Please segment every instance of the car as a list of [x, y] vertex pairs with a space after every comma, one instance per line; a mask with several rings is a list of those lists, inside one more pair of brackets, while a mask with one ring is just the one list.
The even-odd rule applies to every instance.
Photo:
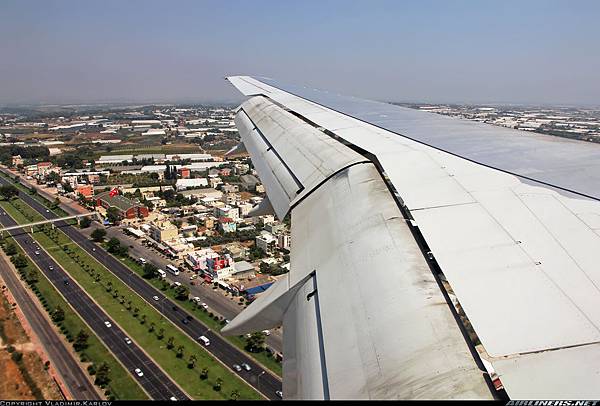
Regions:
[[282, 391], [278, 390], [274, 393], [280, 398], [282, 398]]
[[142, 369], [137, 368], [133, 371], [140, 377], [143, 377], [144, 375], [142, 371], [140, 370]]
[[49, 266], [49, 268], [47, 268], [51, 271], [54, 270], [53, 266]]
[[64, 285], [69, 285], [69, 281], [68, 280], [64, 280]]
[[46, 213], [49, 213], [50, 212], [49, 209], [46, 209]]
[[112, 326], [112, 325], [109, 321], [105, 321], [104, 323], [107, 328], [113, 327]]
[[177, 287], [180, 287], [181, 285], [181, 283], [176, 281], [175, 283], [174, 281], [174, 285]]
[[177, 401], [177, 398], [173, 396], [171, 396], [170, 399], [172, 401]]
[[203, 302], [202, 304], [201, 302], [201, 305], [204, 309], [208, 309], [208, 305], [207, 304]]
[[232, 366], [235, 371], [240, 372], [242, 369], [240, 365], [236, 364], [235, 364]]
[[40, 255], [40, 252], [39, 251], [35, 251], [35, 255]]
[[229, 319], [225, 319], [225, 324], [229, 324], [230, 322], [230, 320]]
[[271, 334], [269, 330], [263, 330], [262, 333], [263, 333], [267, 336], [269, 336]]
[[183, 318], [185, 319], [182, 319], [182, 322], [185, 324], [189, 324], [189, 320], [187, 318]]
[[243, 369], [247, 370], [245, 371], [250, 371], [251, 369], [251, 367], [246, 363], [242, 363], [241, 365]]
[[153, 300], [158, 301], [159, 299], [159, 297], [155, 295], [151, 298], [153, 298]]
[[97, 248], [92, 248], [92, 252], [93, 250], [95, 253], [96, 249]]
[[173, 306], [172, 309], [173, 311], [177, 311], [178, 309], [178, 307], [177, 306]]
[[124, 338], [124, 339], [127, 344], [131, 344], [133, 342], [127, 337]]
[[198, 276], [199, 275], [195, 274], [191, 276], [190, 275], [190, 280], [193, 280], [197, 278]]

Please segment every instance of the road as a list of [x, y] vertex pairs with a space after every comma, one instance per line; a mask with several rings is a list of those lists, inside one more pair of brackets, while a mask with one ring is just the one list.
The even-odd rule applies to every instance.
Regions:
[[0, 257], [0, 273], [16, 302], [28, 321], [33, 331], [39, 339], [54, 369], [58, 372], [72, 397], [78, 400], [102, 400], [95, 387], [88, 377], [88, 373], [82, 369], [80, 365], [52, 325], [51, 321], [45, 316], [44, 311], [37, 306], [13, 270], [12, 266], [6, 262], [5, 258]]
[[[146, 391], [152, 399], [168, 400], [173, 396], [181, 400], [190, 399], [178, 387], [134, 342], [128, 345], [124, 340], [127, 335], [108, 316], [85, 292], [68, 274], [59, 264], [33, 241], [31, 237], [25, 231], [12, 230], [10, 232], [14, 239], [82, 318]], [[5, 226], [9, 226], [18, 224], [8, 215], [3, 213], [0, 217], [0, 223]], [[140, 368], [144, 374], [141, 378], [134, 373], [134, 368]], [[109, 321], [113, 327], [107, 328], [104, 321]], [[4, 179], [0, 179], [2, 183], [8, 182]], [[20, 192], [21, 197], [25, 196], [30, 197]], [[52, 265], [53, 270], [49, 270]]]
[[[275, 391], [282, 391], [281, 380], [256, 362], [217, 333], [213, 332], [209, 328], [168, 298], [121, 262], [91, 241], [77, 229], [64, 222], [56, 222], [55, 225], [61, 229], [65, 234], [127, 285], [191, 338], [195, 340], [202, 335], [210, 339], [210, 345], [204, 348], [229, 368], [234, 364], [246, 363], [251, 367], [250, 371], [243, 370], [236, 373], [258, 391], [268, 398], [275, 400], [279, 399]], [[48, 219], [59, 217], [26, 193], [20, 192], [19, 197], [44, 217]], [[0, 177], [0, 183], [9, 184], [8, 180]], [[159, 301], [152, 300], [152, 296], [159, 296]], [[184, 323], [185, 318], [188, 322]]]
[[[224, 296], [221, 291], [212, 289], [211, 285], [201, 284], [197, 284], [191, 285], [188, 274], [183, 273], [177, 277], [169, 273], [167, 279], [172, 282], [177, 281], [187, 286], [190, 290], [191, 296], [197, 296], [208, 305], [210, 311], [227, 319], [231, 320], [240, 313], [243, 308], [234, 301], [231, 296]], [[172, 262], [163, 255], [156, 251], [141, 244], [140, 240], [122, 233], [123, 227], [110, 227], [106, 229], [108, 238], [115, 237], [121, 240], [126, 238], [130, 246], [130, 254], [135, 258], [142, 257], [147, 259], [161, 269], [166, 269], [166, 265]], [[272, 329], [270, 335], [266, 339], [266, 344], [276, 352], [283, 353], [282, 328]], [[71, 215], [87, 213], [89, 212], [77, 203], [67, 198], [61, 198], [61, 208]], [[51, 201], [55, 198], [52, 192], [56, 190], [37, 185], [30, 184], [26, 187], [36, 187], [39, 193]], [[91, 228], [80, 230], [81, 233], [89, 237], [93, 229]], [[15, 174], [5, 169], [4, 172], [14, 176]], [[25, 180], [21, 179], [21, 183], [30, 183]]]
[[[193, 286], [189, 277], [195, 273], [188, 270], [182, 272], [177, 276], [167, 273], [167, 280], [172, 283], [176, 281], [185, 285], [189, 288], [192, 297], [197, 296], [208, 305], [210, 311], [231, 320], [240, 313], [243, 308], [231, 295], [225, 296], [221, 290], [213, 289], [211, 284], [205, 284], [201, 278], [197, 278]], [[123, 233], [124, 227], [110, 227], [106, 229], [108, 238], [115, 237], [127, 244], [130, 248], [130, 255], [136, 258], [142, 257], [149, 261], [161, 269], [166, 270], [166, 265], [175, 263], [165, 256], [156, 251], [151, 248], [144, 246], [139, 239]], [[282, 353], [283, 346], [281, 328], [271, 330], [271, 334], [266, 339], [266, 343], [277, 352]], [[89, 237], [94, 228], [90, 228], [79, 231]], [[184, 270], [184, 267], [178, 266], [179, 270]]]

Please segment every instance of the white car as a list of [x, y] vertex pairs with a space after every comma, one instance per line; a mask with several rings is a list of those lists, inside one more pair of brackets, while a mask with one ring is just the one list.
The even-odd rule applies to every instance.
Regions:
[[241, 367], [247, 371], [250, 371], [251, 369], [251, 368], [247, 363], [243, 363], [242, 362]]
[[201, 305], [204, 309], [208, 309], [208, 305], [207, 304], [203, 302], [202, 304], [201, 302]]
[[177, 401], [177, 398], [173, 396], [169, 398], [171, 399], [169, 400], [173, 401]]
[[112, 324], [108, 321], [105, 321], [104, 323], [106, 327], [110, 328], [111, 326], [112, 328]]
[[39, 255], [41, 253], [39, 251], [35, 251], [35, 255]]
[[54, 270], [53, 266], [49, 266], [49, 270], [51, 271]]
[[49, 209], [46, 209], [46, 212], [49, 213], [50, 212]]
[[132, 341], [127, 337], [124, 338], [125, 341], [128, 345], [132, 343]]
[[174, 281], [174, 285], [178, 287], [182, 286], [181, 285], [181, 283], [176, 281], [175, 283]]
[[269, 336], [271, 334], [269, 330], [263, 330], [262, 332], [267, 336]]
[[153, 300], [158, 301], [159, 299], [159, 297], [155, 295], [153, 296]]
[[133, 371], [140, 377], [143, 377], [144, 374], [143, 373], [141, 370], [142, 369], [137, 368]]

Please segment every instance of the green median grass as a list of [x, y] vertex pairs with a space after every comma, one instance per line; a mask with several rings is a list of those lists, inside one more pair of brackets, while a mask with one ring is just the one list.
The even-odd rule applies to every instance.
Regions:
[[[224, 321], [216, 320], [214, 314], [211, 318], [211, 314], [193, 301], [181, 301], [177, 300], [175, 289], [172, 286], [166, 287], [162, 280], [155, 278], [147, 281], [160, 290], [167, 296], [174, 300], [176, 300], [187, 310], [211, 329], [215, 332], [219, 333], [221, 329], [224, 325]], [[250, 352], [245, 349], [246, 342], [243, 336], [225, 337], [224, 338], [252, 357], [266, 368], [278, 376], [282, 377], [282, 365], [271, 354], [266, 351], [256, 353]], [[124, 257], [119, 257], [122, 263], [126, 265], [140, 276], [143, 276], [143, 270], [142, 266], [130, 257], [126, 256]]]
[[[178, 329], [131, 289], [73, 242], [61, 231], [46, 226], [46, 233], [39, 231], [34, 232], [33, 236], [40, 244], [83, 288], [138, 345], [145, 350], [152, 359], [194, 399], [262, 399], [261, 395], [226, 368], [202, 347]], [[15, 215], [15, 220], [20, 223], [39, 220], [42, 216], [20, 200], [11, 201], [14, 210], [7, 206], [7, 213]], [[201, 379], [201, 371], [208, 368], [208, 377]], [[193, 368], [188, 367], [192, 355], [196, 360]], [[177, 350], [181, 345], [183, 356], [177, 357]], [[219, 390], [214, 390], [218, 381], [222, 382]], [[165, 331], [162, 338], [158, 337], [161, 330]], [[173, 342], [172, 348], [168, 343], [171, 337]], [[17, 216], [15, 211], [20, 211], [22, 216]]]
[[[81, 329], [88, 335], [88, 347], [80, 353], [80, 357], [87, 362], [91, 362], [97, 366], [103, 362], [109, 366], [111, 381], [106, 389], [118, 400], [144, 400], [149, 398], [139, 385], [78, 315], [63, 298], [48, 279], [38, 270], [38, 280], [34, 284], [39, 292], [37, 295], [46, 311], [50, 314], [58, 307], [64, 310], [64, 319], [59, 326], [70, 342]], [[21, 271], [28, 272], [37, 268], [29, 258], [27, 258], [27, 266]], [[17, 254], [24, 254], [20, 246], [11, 238], [5, 238], [5, 243], [13, 242], [17, 248]], [[12, 206], [3, 202], [2, 206], [10, 215], [12, 210], [19, 214]]]

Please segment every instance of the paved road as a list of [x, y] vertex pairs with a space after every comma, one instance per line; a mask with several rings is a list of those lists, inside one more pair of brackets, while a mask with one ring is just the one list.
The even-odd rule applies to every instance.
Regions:
[[[227, 296], [223, 295], [221, 290], [216, 290], [212, 288], [212, 284], [200, 284], [203, 282], [201, 278], [197, 278], [194, 285], [191, 285], [189, 277], [195, 273], [188, 271], [181, 272], [178, 277], [167, 272], [167, 278], [171, 283], [177, 281], [185, 285], [189, 288], [192, 297], [196, 296], [201, 298], [201, 301], [206, 303], [212, 312], [222, 316], [226, 319], [232, 320], [236, 316], [243, 310], [243, 307], [238, 305], [237, 300], [232, 300], [232, 296]], [[156, 251], [143, 245], [140, 240], [123, 233], [124, 227], [108, 227], [106, 229], [108, 238], [115, 237], [126, 243], [130, 246], [130, 254], [135, 258], [142, 257], [151, 262], [158, 267], [165, 270], [167, 264], [173, 264], [175, 263]], [[271, 330], [271, 334], [266, 338], [266, 343], [277, 352], [281, 353], [283, 348], [282, 339], [282, 331], [280, 328]], [[89, 237], [93, 229], [93, 227], [79, 231]], [[186, 268], [178, 266], [181, 271]]]
[[30, 325], [33, 331], [37, 335], [49, 358], [52, 366], [57, 371], [73, 398], [79, 400], [97, 400], [102, 399], [89, 379], [87, 371], [83, 370], [78, 362], [60, 338], [57, 331], [53, 327], [51, 323], [40, 308], [33, 302], [31, 297], [11, 267], [4, 258], [0, 257], [0, 273], [7, 286]]
[[[202, 335], [210, 339], [210, 345], [204, 348], [218, 359], [230, 368], [234, 364], [246, 363], [251, 367], [251, 371], [236, 372], [239, 376], [269, 399], [279, 399], [275, 392], [282, 390], [281, 380], [263, 368], [250, 357], [246, 355], [218, 334], [213, 332], [209, 328], [164, 295], [160, 290], [156, 289], [137, 274], [91, 241], [77, 229], [64, 222], [55, 222], [56, 226], [60, 227], [63, 232], [109, 270], [172, 322], [191, 338], [195, 340]], [[59, 217], [54, 213], [47, 211], [46, 207], [27, 194], [20, 192], [19, 197], [46, 218], [50, 219]], [[0, 178], [1, 183], [10, 183], [6, 179]], [[155, 295], [159, 297], [159, 302], [152, 299]], [[184, 318], [189, 323], [183, 323]]]
[[[123, 338], [127, 336], [109, 317], [46, 252], [37, 245], [27, 233], [13, 229], [10, 233], [26, 253], [36, 264], [57, 289], [78, 313], [146, 391], [152, 399], [168, 400], [172, 395], [181, 400], [189, 399], [165, 373], [134, 343], [127, 345]], [[0, 223], [5, 226], [9, 226], [18, 224], [9, 216], [0, 214]], [[133, 372], [135, 368], [140, 368], [144, 373], [143, 377], [139, 377]], [[105, 326], [104, 321], [109, 321], [113, 326], [109, 328]], [[31, 197], [21, 192], [21, 198]], [[5, 183], [5, 179], [0, 179], [0, 182]], [[54, 270], [49, 270], [51, 265]], [[40, 254], [35, 254], [36, 250]]]

